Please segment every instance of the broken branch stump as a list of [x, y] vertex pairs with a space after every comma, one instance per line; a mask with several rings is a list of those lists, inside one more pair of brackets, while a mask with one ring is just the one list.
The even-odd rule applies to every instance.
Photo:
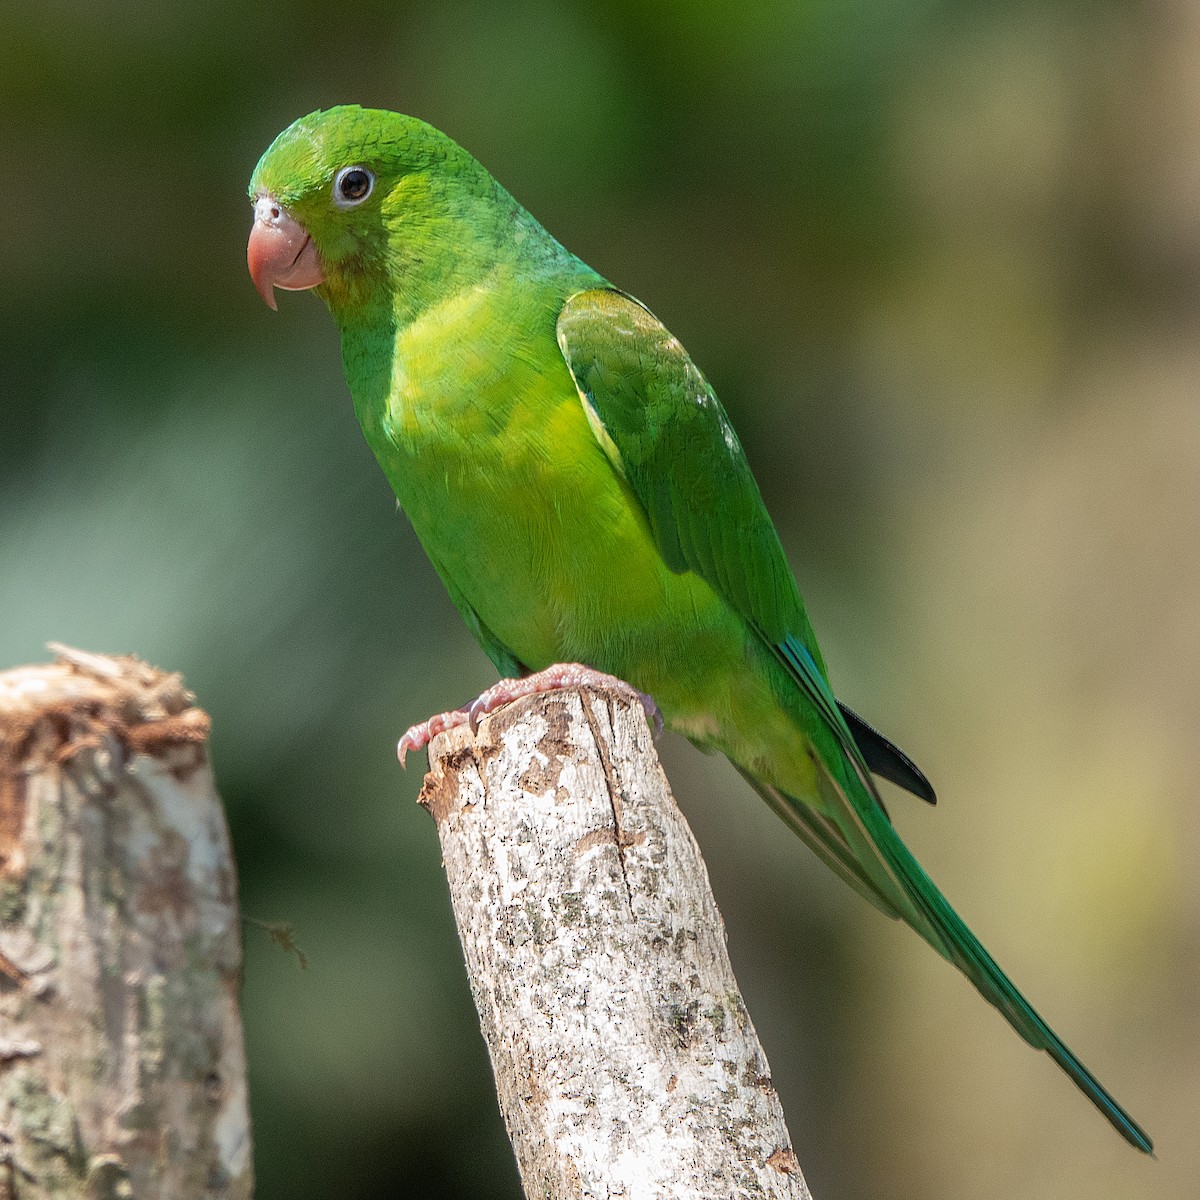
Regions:
[[179, 679], [138, 662], [55, 647], [59, 662], [0, 673], [0, 1200], [219, 1200], [248, 1200], [252, 1191], [251, 1147], [238, 993], [242, 958], [235, 874], [226, 822], [207, 761], [208, 720]]
[[697, 846], [672, 797], [640, 705], [614, 693], [563, 691], [525, 698], [484, 719], [476, 736], [464, 725], [436, 737], [420, 801], [436, 820], [468, 974], [493, 1065], [501, 1108], [528, 1197], [549, 1200], [620, 1196], [632, 1200], [742, 1197], [809, 1198], [765, 1059], [729, 964], [723, 927]]

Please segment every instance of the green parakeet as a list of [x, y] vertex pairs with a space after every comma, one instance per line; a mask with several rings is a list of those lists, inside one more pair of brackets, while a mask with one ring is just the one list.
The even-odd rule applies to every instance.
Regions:
[[[567, 251], [460, 146], [418, 119], [346, 105], [302, 117], [277, 137], [255, 169], [249, 189], [256, 213], [247, 256], [255, 285], [273, 308], [273, 288], [317, 290], [339, 326], [345, 373], [363, 432], [455, 605], [503, 678], [530, 682], [501, 686], [486, 703], [588, 677], [581, 667], [612, 674], [654, 699], [666, 725], [707, 749], [719, 749], [828, 865], [887, 915], [902, 919], [963, 972], [1027, 1042], [1049, 1053], [1130, 1144], [1151, 1153], [1151, 1140], [1024, 999], [907, 851], [883, 807], [873, 773], [932, 801], [928, 781], [900, 751], [836, 700], [800, 595], [736, 434], [712, 389], [684, 349], [650, 311]], [[450, 716], [411, 730], [402, 749], [422, 744]]]

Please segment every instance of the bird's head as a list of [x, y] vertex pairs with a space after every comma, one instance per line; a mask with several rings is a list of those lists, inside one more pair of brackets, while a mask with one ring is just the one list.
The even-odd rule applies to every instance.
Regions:
[[348, 105], [308, 114], [281, 132], [256, 165], [249, 188], [255, 218], [246, 253], [251, 277], [267, 305], [275, 309], [274, 287], [295, 291], [315, 288], [335, 311], [390, 293], [390, 282], [403, 274], [405, 287], [429, 287], [448, 271], [451, 246], [469, 247], [472, 209], [493, 205], [497, 186], [474, 159], [443, 134], [413, 117]]

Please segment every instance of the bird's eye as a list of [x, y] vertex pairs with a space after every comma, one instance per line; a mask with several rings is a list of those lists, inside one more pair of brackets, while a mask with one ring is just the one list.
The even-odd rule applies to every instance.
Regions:
[[335, 178], [333, 191], [335, 203], [340, 207], [347, 208], [360, 204], [370, 195], [374, 184], [374, 178], [371, 172], [360, 166], [352, 166], [341, 169]]

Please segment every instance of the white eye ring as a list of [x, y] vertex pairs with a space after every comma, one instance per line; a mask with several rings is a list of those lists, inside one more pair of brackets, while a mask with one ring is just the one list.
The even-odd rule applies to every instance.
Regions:
[[373, 173], [363, 166], [355, 165], [346, 167], [338, 171], [333, 184], [333, 201], [336, 206], [343, 209], [352, 208], [364, 202], [370, 195], [373, 190], [375, 179]]

